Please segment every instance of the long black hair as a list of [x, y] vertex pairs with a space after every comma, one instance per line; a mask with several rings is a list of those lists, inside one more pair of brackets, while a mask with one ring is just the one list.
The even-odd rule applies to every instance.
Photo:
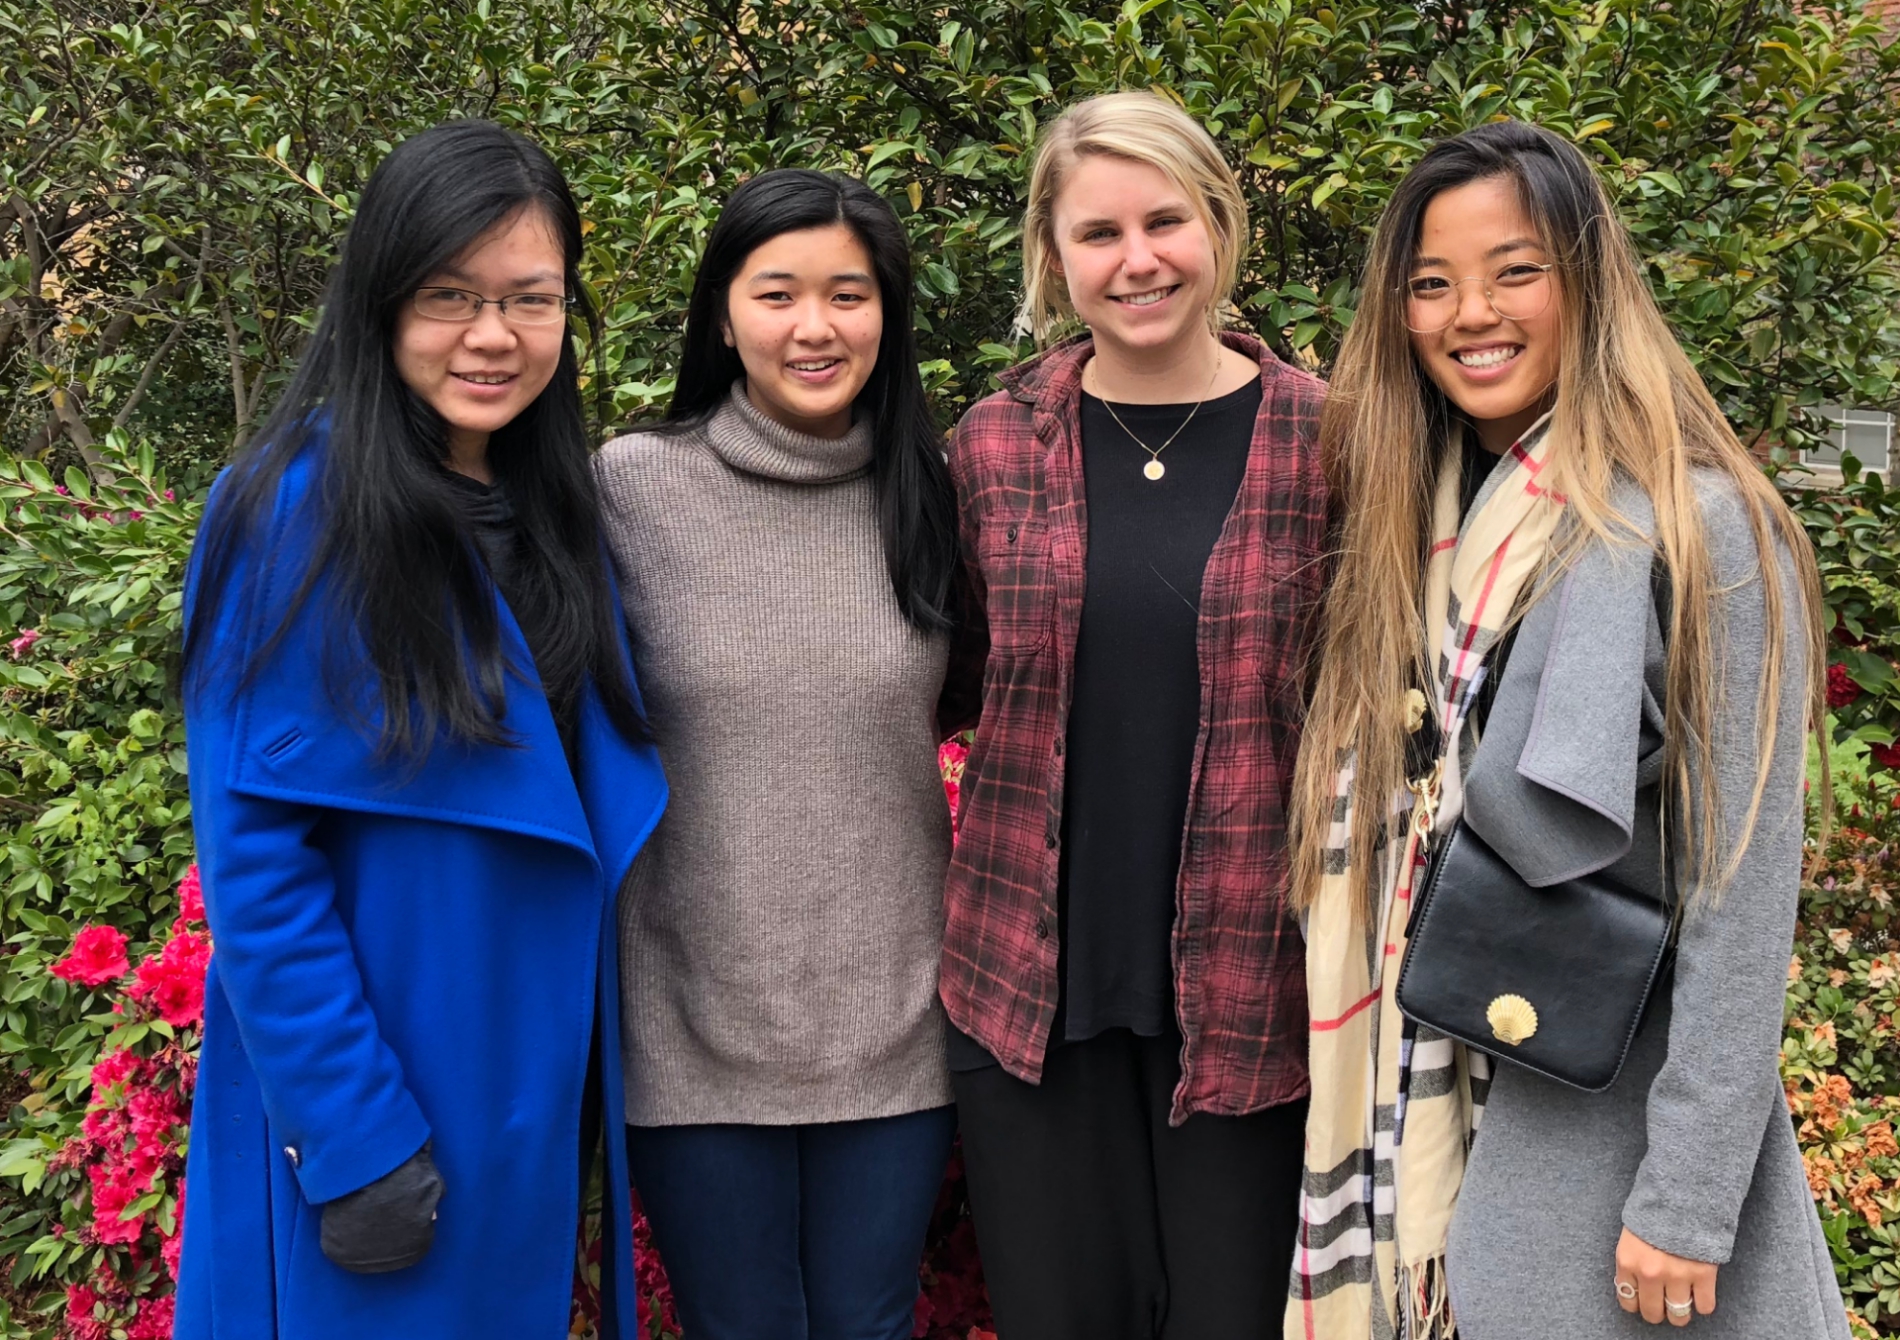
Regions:
[[[296, 580], [289, 608], [241, 669], [246, 681], [257, 672], [321, 579], [335, 654], [323, 672], [362, 681], [366, 664], [380, 700], [381, 753], [420, 761], [440, 736], [469, 743], [514, 743], [502, 714], [507, 664], [493, 584], [447, 474], [447, 424], [399, 376], [391, 349], [398, 314], [418, 286], [492, 231], [531, 211], [545, 222], [563, 251], [566, 288], [585, 320], [594, 322], [577, 277], [582, 235], [578, 210], [558, 167], [526, 138], [481, 120], [440, 124], [401, 143], [371, 175], [328, 283], [321, 318], [280, 405], [219, 485], [200, 537], [199, 595], [186, 630], [183, 680], [188, 694], [205, 685], [206, 650], [239, 548], [260, 541], [273, 513], [283, 473], [326, 424], [309, 563]], [[613, 724], [632, 739], [648, 738], [618, 644], [619, 610], [608, 578], [571, 328], [564, 331], [558, 369], [539, 397], [487, 442], [487, 462], [512, 506], [520, 540], [509, 593], [557, 719], [569, 719], [589, 678]], [[362, 707], [363, 699], [332, 680], [332, 693], [344, 708]]]
[[957, 550], [954, 497], [943, 455], [944, 438], [931, 416], [917, 367], [910, 243], [892, 206], [864, 184], [846, 176], [803, 169], [777, 169], [750, 179], [733, 192], [712, 229], [696, 277], [686, 320], [682, 361], [665, 423], [680, 428], [701, 422], [724, 402], [743, 370], [740, 354], [723, 339], [730, 285], [749, 254], [780, 234], [843, 224], [868, 251], [880, 293], [882, 330], [875, 366], [856, 403], [872, 427], [874, 496], [880, 534], [892, 586], [905, 617], [915, 627], [929, 632], [948, 627]]

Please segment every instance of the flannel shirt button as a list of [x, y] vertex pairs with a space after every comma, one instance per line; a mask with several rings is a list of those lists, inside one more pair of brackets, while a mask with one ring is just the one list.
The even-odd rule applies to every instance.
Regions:
[[1039, 940], [1046, 940], [1048, 936], [1049, 932], [1047, 920], [1040, 918], [1035, 922], [1034, 929], [1036, 936]]
[[1006, 538], [1009, 543], [1015, 543], [1018, 537], [1019, 529], [1017, 525], [1013, 524], [1007, 527]]
[[1061, 757], [1064, 753], [1064, 741], [1059, 738], [1054, 741], [1053, 750], [1056, 757]]
[[1054, 850], [1057, 845], [1057, 835], [1052, 831], [1045, 833], [1045, 845], [1047, 849]]

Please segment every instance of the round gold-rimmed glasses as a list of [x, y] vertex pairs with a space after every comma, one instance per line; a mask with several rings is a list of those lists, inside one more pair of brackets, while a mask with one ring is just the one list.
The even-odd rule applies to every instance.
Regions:
[[531, 292], [512, 294], [499, 298], [487, 298], [472, 292], [456, 288], [431, 286], [416, 290], [411, 299], [415, 311], [426, 319], [448, 322], [468, 322], [474, 320], [485, 305], [494, 305], [505, 320], [524, 325], [551, 325], [562, 320], [572, 300], [559, 293]]
[[1436, 333], [1449, 327], [1457, 317], [1464, 283], [1479, 282], [1493, 311], [1502, 319], [1527, 320], [1541, 315], [1548, 307], [1554, 283], [1551, 275], [1556, 263], [1535, 264], [1519, 261], [1505, 264], [1488, 275], [1473, 275], [1454, 280], [1441, 275], [1417, 275], [1401, 286], [1407, 327], [1415, 333]]

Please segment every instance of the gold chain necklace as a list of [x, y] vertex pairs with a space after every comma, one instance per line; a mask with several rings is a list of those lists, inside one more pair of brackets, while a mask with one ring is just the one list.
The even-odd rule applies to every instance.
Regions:
[[[1112, 403], [1098, 394], [1098, 398], [1124, 433], [1150, 457], [1149, 462], [1142, 469], [1143, 476], [1150, 481], [1159, 481], [1165, 474], [1165, 467], [1158, 458], [1191, 422], [1207, 399], [1207, 395], [1217, 379], [1222, 359], [1217, 355], [1215, 366], [1201, 400], [1196, 402], [1189, 414], [1160, 447], [1150, 447], [1121, 420]], [[1085, 372], [1093, 372], [1094, 364], [1092, 359]]]

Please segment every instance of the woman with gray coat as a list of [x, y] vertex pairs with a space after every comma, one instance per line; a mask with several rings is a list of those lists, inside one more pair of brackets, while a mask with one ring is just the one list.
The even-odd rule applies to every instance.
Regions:
[[[1848, 1326], [1777, 1075], [1778, 1047], [1802, 851], [1803, 729], [1818, 715], [1824, 615], [1807, 538], [1730, 429], [1660, 317], [1624, 229], [1582, 153], [1550, 132], [1506, 121], [1438, 143], [1400, 184], [1375, 237], [1361, 306], [1340, 357], [1320, 436], [1345, 517], [1321, 664], [1295, 785], [1295, 897], [1306, 911], [1313, 1087], [1300, 1235], [1286, 1320], [1288, 1340], [1634, 1338], [1663, 1323], [1727, 1340], [1848, 1339]], [[1675, 891], [1681, 906], [1672, 973], [1659, 977], [1613, 1081], [1597, 1093], [1560, 1083], [1510, 1060], [1545, 1011], [1601, 1008], [1586, 979], [1494, 999], [1492, 1048], [1459, 1044], [1400, 1010], [1397, 979], [1415, 969], [1413, 894], [1456, 823], [1509, 865], [1527, 899], [1588, 875]], [[1480, 949], [1467, 962], [1424, 964], [1486, 982], [1498, 968]]]

